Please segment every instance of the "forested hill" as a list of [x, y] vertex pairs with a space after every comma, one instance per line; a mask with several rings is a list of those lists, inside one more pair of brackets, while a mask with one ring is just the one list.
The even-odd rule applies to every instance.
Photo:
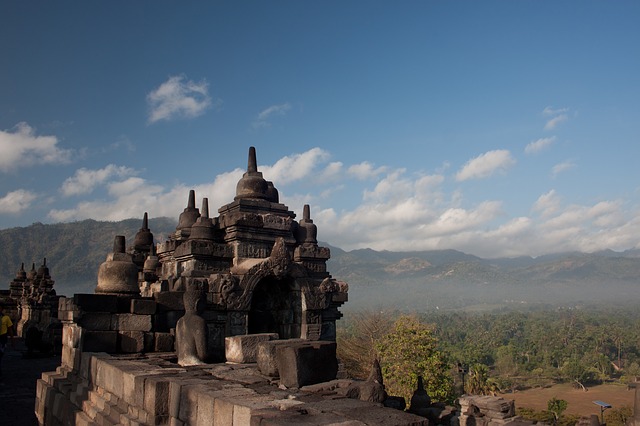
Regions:
[[[528, 307], [541, 304], [566, 305], [620, 302], [635, 303], [640, 302], [640, 251], [556, 254], [534, 258], [528, 257], [496, 259], [484, 259], [454, 250], [403, 252], [377, 251], [369, 249], [346, 251], [330, 246], [332, 257], [327, 267], [334, 278], [349, 282], [349, 300], [344, 309], [373, 308], [397, 308], [403, 310], [424, 310], [479, 307]], [[23, 261], [27, 270], [33, 261], [38, 268], [45, 256], [58, 293], [68, 295], [78, 292], [92, 292], [96, 284], [97, 269], [111, 251], [115, 235], [125, 235], [129, 246], [142, 224], [141, 218], [116, 222], [100, 222], [91, 220], [69, 223], [46, 225], [37, 223], [27, 227], [0, 230], [0, 288], [7, 288]], [[155, 218], [148, 222], [157, 242], [166, 240], [168, 235], [175, 230], [176, 221], [168, 218]]]

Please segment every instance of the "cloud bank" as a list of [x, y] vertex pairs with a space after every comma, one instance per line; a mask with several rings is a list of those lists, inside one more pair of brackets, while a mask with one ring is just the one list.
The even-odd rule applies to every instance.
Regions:
[[[640, 217], [637, 207], [616, 199], [602, 199], [590, 204], [566, 203], [558, 190], [551, 189], [532, 200], [529, 214], [511, 217], [504, 199], [488, 199], [470, 203], [461, 191], [451, 191], [447, 186], [460, 181], [460, 177], [475, 178], [484, 177], [513, 165], [515, 161], [508, 151], [490, 151], [468, 161], [455, 176], [433, 173], [410, 174], [403, 168], [376, 167], [369, 163], [347, 164], [334, 160], [328, 151], [318, 148], [283, 157], [274, 163], [258, 166], [265, 178], [274, 182], [280, 193], [280, 200], [300, 216], [303, 204], [310, 204], [312, 218], [317, 225], [320, 239], [345, 249], [366, 248], [401, 251], [418, 250], [455, 249], [485, 257], [536, 255], [562, 251], [594, 251], [610, 248], [616, 250], [637, 247], [640, 233]], [[245, 170], [238, 169], [218, 174], [212, 181], [189, 187], [180, 183], [170, 187], [156, 185], [139, 176], [139, 172], [120, 166], [111, 165], [98, 170], [80, 169], [61, 186], [61, 191], [71, 194], [89, 194], [99, 185], [106, 190], [106, 197], [86, 199], [67, 209], [51, 209], [48, 215], [52, 221], [65, 221], [86, 219], [115, 220], [141, 216], [146, 210], [152, 217], [165, 216], [176, 218], [186, 205], [189, 189], [196, 189], [197, 205], [207, 196], [211, 211], [234, 200], [236, 184]], [[31, 203], [35, 195], [17, 191], [0, 200], [0, 208]], [[360, 198], [352, 200], [352, 206], [336, 210], [335, 196], [360, 192]]]
[[70, 150], [63, 149], [58, 146], [58, 139], [54, 136], [38, 136], [33, 128], [24, 122], [20, 122], [12, 130], [0, 130], [0, 172], [10, 172], [20, 167], [26, 167], [45, 164], [66, 164], [71, 162], [73, 152]]
[[37, 199], [37, 195], [32, 192], [22, 189], [21, 189], [10, 192], [0, 199], [0, 214], [18, 214], [28, 209], [33, 201]]

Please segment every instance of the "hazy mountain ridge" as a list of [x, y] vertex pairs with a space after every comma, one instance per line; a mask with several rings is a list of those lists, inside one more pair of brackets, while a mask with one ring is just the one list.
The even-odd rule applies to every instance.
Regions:
[[[35, 223], [27, 227], [20, 227], [0, 230], [0, 288], [7, 288], [19, 269], [22, 262], [25, 262], [25, 270], [29, 271], [33, 262], [37, 270], [45, 257], [55, 283], [55, 289], [60, 294], [71, 294], [75, 292], [92, 292], [96, 285], [97, 269], [113, 248], [113, 243], [115, 235], [126, 235], [127, 246], [133, 243], [133, 238], [142, 225], [142, 219], [131, 219], [115, 222], [97, 221], [89, 219], [77, 222], [53, 224]], [[176, 221], [168, 218], [149, 219], [149, 226], [153, 233], [156, 241], [164, 241], [169, 233], [175, 231]]]
[[[375, 307], [393, 307], [410, 309], [457, 308], [481, 304], [501, 305], [510, 304], [521, 305], [541, 303], [559, 304], [621, 300], [627, 302], [638, 302], [640, 298], [640, 249], [616, 252], [610, 250], [594, 253], [566, 253], [545, 255], [535, 258], [529, 257], [485, 259], [454, 250], [444, 250], [397, 252], [362, 249], [347, 251], [322, 243], [330, 247], [332, 256], [327, 266], [333, 277], [348, 282], [350, 287], [348, 308]], [[37, 269], [45, 255], [59, 294], [69, 295], [76, 292], [92, 292], [96, 284], [97, 268], [111, 251], [114, 235], [125, 235], [129, 246], [142, 223], [139, 218], [116, 222], [100, 222], [92, 220], [48, 225], [37, 223], [27, 227], [0, 230], [0, 288], [7, 288], [23, 261], [28, 271], [34, 261]], [[175, 230], [176, 221], [168, 218], [156, 218], [148, 222], [157, 242], [166, 240], [168, 235]]]
[[550, 304], [557, 305], [619, 302], [632, 303], [640, 301], [640, 252], [634, 249], [623, 252], [605, 251], [594, 253], [581, 253], [575, 252], [544, 255], [536, 258], [530, 257], [484, 259], [454, 250], [407, 252], [367, 251], [366, 256], [358, 257], [359, 250], [348, 252], [333, 248], [329, 267], [333, 276], [347, 281], [350, 285], [350, 303], [354, 307], [365, 306], [377, 308], [393, 306], [409, 309], [459, 308], [471, 305], [505, 305], [520, 306], [536, 304]]

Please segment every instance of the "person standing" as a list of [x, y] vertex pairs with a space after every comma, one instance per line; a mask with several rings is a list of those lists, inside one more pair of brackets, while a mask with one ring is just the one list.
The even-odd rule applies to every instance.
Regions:
[[2, 374], [1, 363], [7, 344], [9, 337], [14, 337], [13, 324], [10, 317], [4, 313], [4, 308], [0, 305], [0, 379], [2, 378]]

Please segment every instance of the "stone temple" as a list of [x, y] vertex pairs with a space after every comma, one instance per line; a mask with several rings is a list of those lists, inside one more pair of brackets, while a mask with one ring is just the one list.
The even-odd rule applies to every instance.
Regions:
[[[496, 397], [461, 398], [462, 414], [443, 406], [433, 406], [420, 381], [407, 412], [404, 400], [386, 394], [379, 362], [374, 361], [371, 376], [365, 381], [350, 380], [340, 375], [336, 349], [336, 322], [341, 316], [338, 308], [347, 301], [347, 284], [333, 278], [326, 269], [330, 249], [318, 245], [316, 225], [312, 221], [309, 206], [304, 206], [301, 220], [280, 201], [277, 189], [258, 172], [255, 148], [250, 148], [247, 171], [237, 184], [235, 200], [219, 208], [217, 217], [211, 217], [206, 197], [197, 209], [195, 193], [191, 191], [175, 232], [165, 242], [156, 244], [145, 212], [142, 226], [128, 249], [124, 236], [115, 236], [113, 250], [99, 268], [95, 293], [60, 297], [56, 312], [62, 325], [62, 361], [56, 371], [44, 373], [37, 383], [35, 413], [40, 425], [293, 425], [408, 425], [451, 424], [453, 418], [465, 425], [530, 425], [513, 415], [513, 403]], [[25, 292], [27, 277], [22, 268], [11, 288], [16, 294]], [[51, 296], [52, 281], [44, 267], [38, 289]]]
[[348, 284], [333, 278], [326, 269], [330, 251], [317, 243], [317, 228], [306, 205], [301, 219], [279, 200], [278, 190], [258, 170], [255, 149], [250, 147], [247, 170], [237, 184], [234, 200], [218, 209], [218, 216], [210, 216], [207, 198], [196, 208], [196, 194], [191, 190], [175, 231], [165, 242], [155, 243], [145, 212], [142, 226], [128, 248], [124, 236], [115, 236], [113, 251], [99, 267], [95, 294], [79, 294], [59, 300], [58, 316], [62, 324], [62, 362], [56, 371], [45, 373], [38, 379], [35, 411], [40, 425], [74, 424], [127, 425], [158, 424], [182, 425], [317, 424], [349, 424], [356, 419], [363, 424], [428, 425], [426, 418], [394, 409], [353, 397], [353, 381], [339, 378], [336, 351], [336, 322], [342, 315], [337, 309], [347, 301]]
[[[330, 255], [329, 249], [318, 245], [316, 226], [310, 218], [309, 206], [305, 206], [303, 218], [297, 222], [295, 213], [279, 202], [278, 191], [257, 169], [255, 148], [250, 148], [247, 171], [238, 183], [234, 201], [219, 208], [219, 217], [210, 217], [207, 198], [203, 199], [200, 209], [196, 207], [194, 190], [190, 191], [186, 208], [180, 215], [177, 228], [167, 241], [154, 247], [154, 237], [148, 228], [146, 215], [132, 246], [127, 254], [123, 237], [117, 237], [113, 252], [99, 268], [96, 293], [153, 297], [158, 305], [170, 307], [180, 303], [183, 292], [190, 288], [197, 288], [207, 296], [203, 314], [207, 322], [209, 352], [213, 360], [224, 361], [225, 337], [261, 333], [277, 333], [280, 339], [335, 340], [335, 321], [341, 317], [338, 307], [347, 301], [347, 285], [332, 278], [325, 267]], [[154, 318], [154, 329], [158, 332], [168, 332], [175, 327], [177, 318], [172, 309], [161, 308]]]

